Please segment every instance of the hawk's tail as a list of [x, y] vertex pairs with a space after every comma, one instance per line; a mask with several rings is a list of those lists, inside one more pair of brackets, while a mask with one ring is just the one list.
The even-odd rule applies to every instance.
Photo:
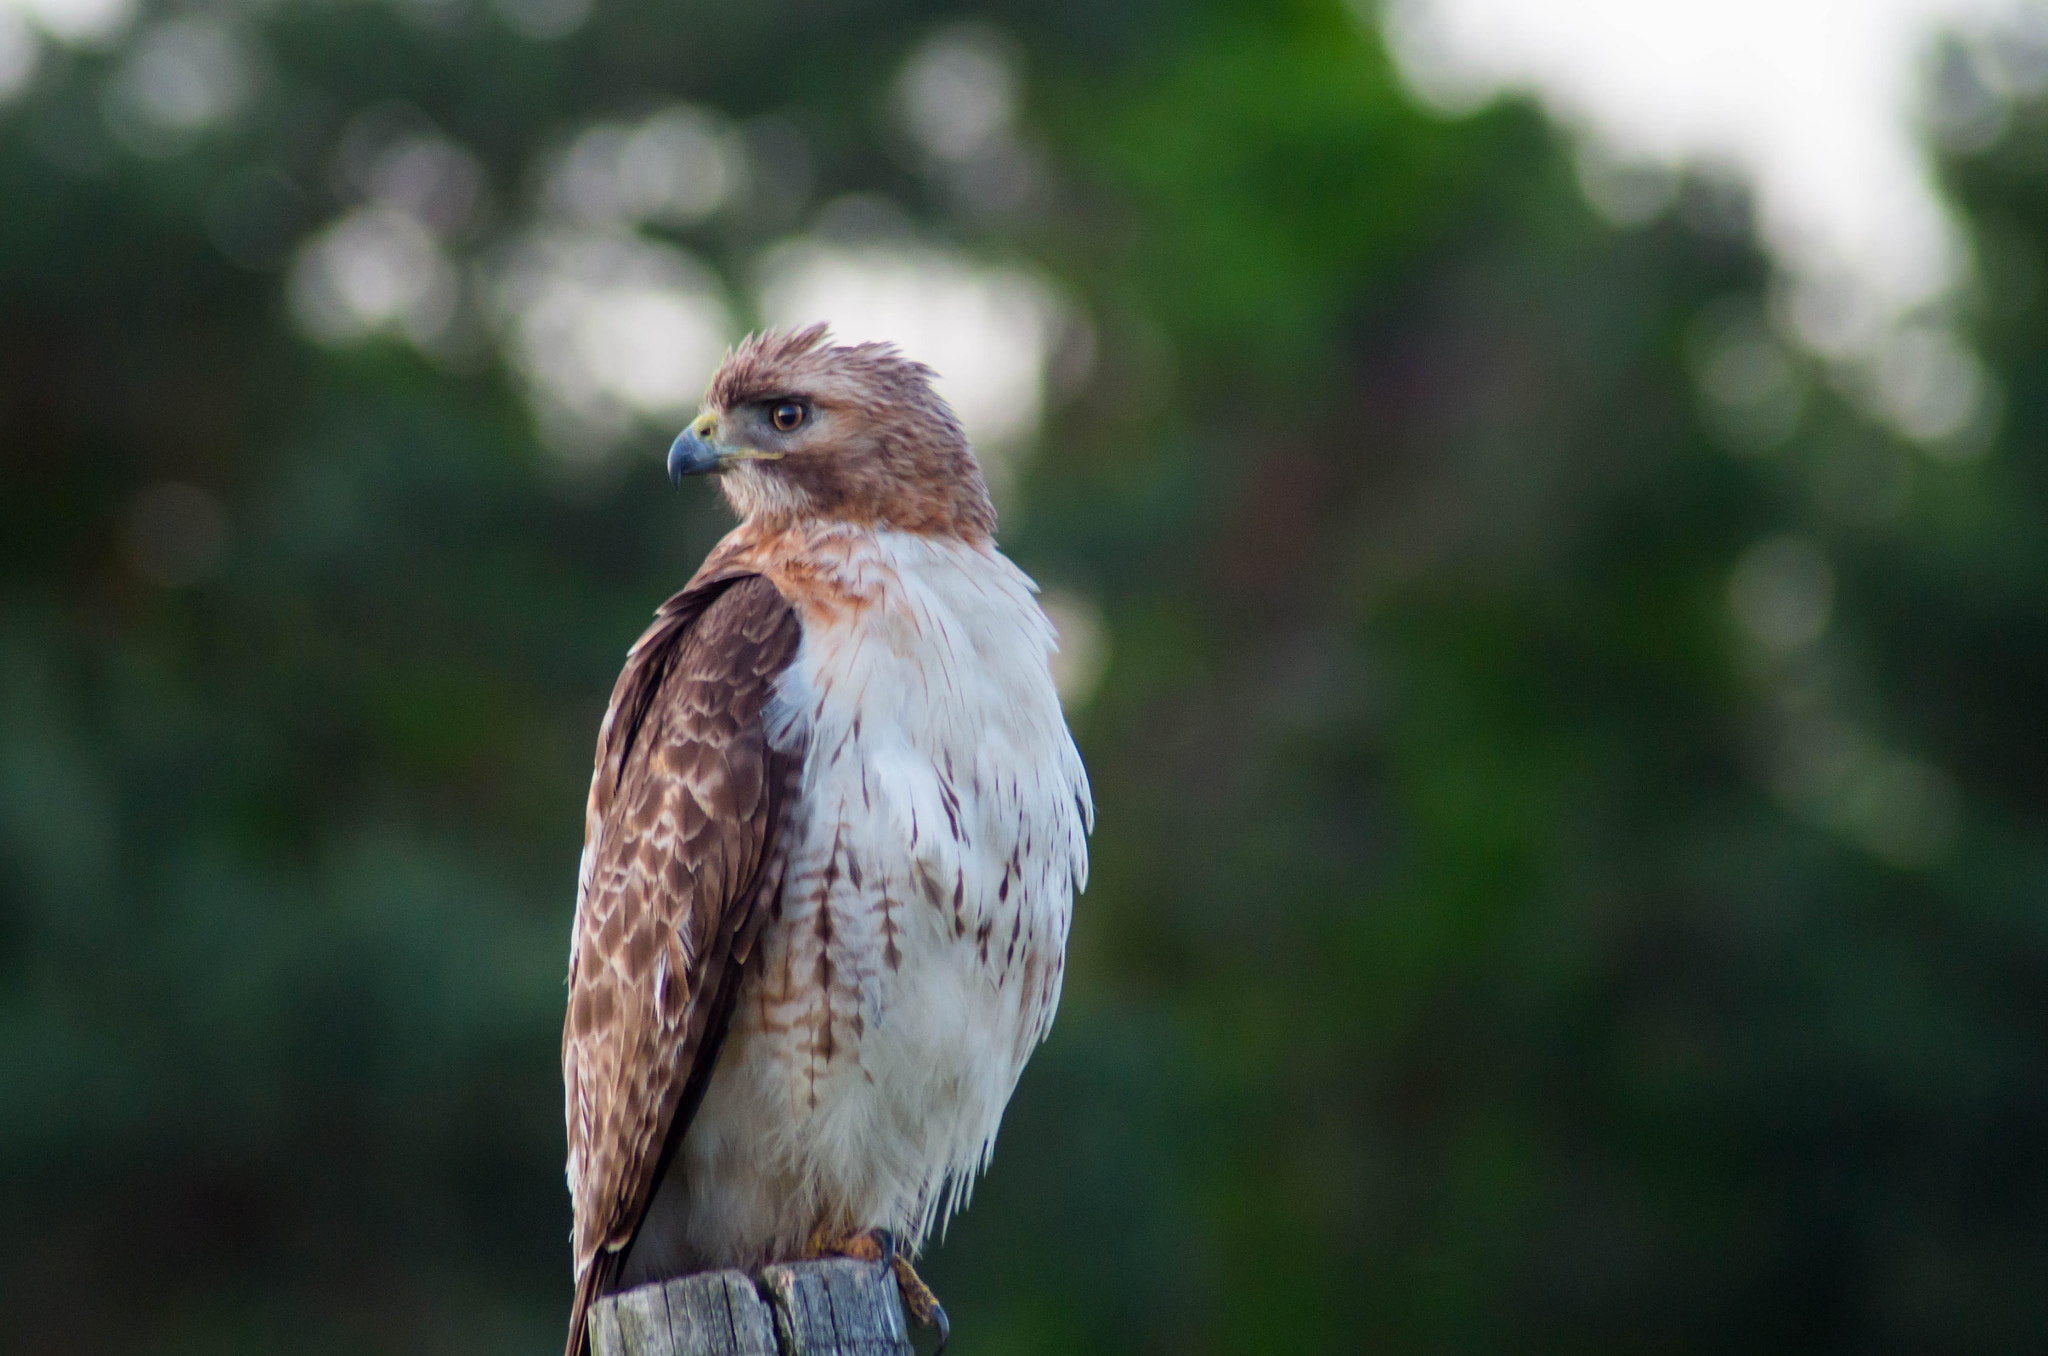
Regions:
[[578, 1278], [571, 1315], [565, 1356], [589, 1356], [588, 1326], [591, 1306], [606, 1290], [610, 1268], [605, 1264], [609, 1258], [618, 1256], [601, 1249]]

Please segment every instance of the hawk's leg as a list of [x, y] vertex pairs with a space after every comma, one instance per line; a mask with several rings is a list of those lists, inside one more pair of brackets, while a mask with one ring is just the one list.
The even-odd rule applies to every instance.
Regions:
[[939, 1337], [938, 1352], [943, 1352], [950, 1337], [950, 1323], [941, 1303], [898, 1249], [894, 1234], [884, 1229], [865, 1229], [836, 1232], [822, 1226], [813, 1232], [805, 1247], [805, 1257], [842, 1256], [886, 1266], [893, 1274], [906, 1309], [920, 1325], [936, 1329]]

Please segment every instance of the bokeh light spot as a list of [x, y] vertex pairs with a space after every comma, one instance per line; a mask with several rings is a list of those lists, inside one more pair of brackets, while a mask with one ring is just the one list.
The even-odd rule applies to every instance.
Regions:
[[1826, 557], [1814, 543], [1801, 536], [1787, 534], [1766, 539], [1745, 552], [1734, 569], [1729, 587], [1729, 607], [1747, 635], [1767, 648], [1780, 651], [1796, 649], [1816, 641], [1827, 629], [1834, 600], [1834, 575]]
[[0, 6], [0, 104], [13, 99], [27, 88], [40, 62], [40, 42], [26, 20], [14, 9]]
[[691, 105], [672, 105], [636, 124], [600, 123], [579, 134], [548, 173], [543, 196], [547, 207], [566, 218], [596, 225], [654, 222], [680, 226], [695, 224], [722, 208], [746, 179], [746, 155], [738, 137], [718, 115]]
[[459, 286], [458, 274], [432, 234], [410, 214], [383, 206], [363, 206], [348, 213], [302, 247], [292, 269], [289, 288], [292, 313], [302, 332], [322, 344], [349, 344], [379, 333], [396, 333], [421, 344], [431, 344], [451, 320]]
[[1740, 452], [1766, 451], [1784, 444], [1797, 429], [1804, 405], [1804, 392], [1792, 360], [1766, 320], [1760, 307], [1744, 299], [1733, 298], [1709, 309], [1693, 327], [1689, 345], [1696, 378], [1704, 397], [1709, 421], [1733, 449]]
[[137, 8], [135, 0], [13, 0], [14, 5], [38, 27], [57, 41], [74, 45], [95, 45], [107, 43], [120, 35], [132, 21]]
[[1895, 334], [1881, 351], [1874, 366], [1870, 391], [1875, 403], [1899, 431], [1937, 455], [1981, 449], [1982, 442], [1958, 439], [1987, 411], [1990, 400], [1989, 379], [1977, 357], [1950, 331], [1935, 326], [1914, 326]]
[[979, 153], [992, 139], [1008, 131], [1015, 116], [1018, 84], [1011, 48], [996, 31], [978, 24], [949, 27], [926, 41], [907, 59], [896, 82], [896, 108], [905, 128], [923, 151], [944, 160], [965, 161]]
[[108, 87], [106, 110], [110, 128], [127, 147], [143, 155], [168, 155], [186, 147], [195, 136], [227, 121], [248, 103], [254, 88], [253, 62], [242, 40], [223, 24], [212, 19], [195, 17], [159, 23], [142, 33]]
[[518, 243], [499, 267], [493, 285], [494, 305], [512, 362], [527, 382], [529, 400], [545, 442], [564, 454], [587, 455], [614, 445], [638, 420], [675, 418], [692, 408], [733, 333], [730, 312], [713, 274], [681, 249], [626, 233], [558, 229], [538, 231]]

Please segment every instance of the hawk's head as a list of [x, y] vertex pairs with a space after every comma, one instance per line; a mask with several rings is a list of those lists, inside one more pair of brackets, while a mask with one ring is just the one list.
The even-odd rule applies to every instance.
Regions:
[[974, 538], [992, 535], [996, 520], [981, 471], [954, 414], [931, 387], [932, 371], [883, 344], [829, 346], [824, 324], [802, 330], [752, 335], [730, 354], [712, 378], [700, 416], [674, 441], [667, 460], [672, 477], [719, 472], [725, 495], [742, 518], [757, 521], [840, 520], [907, 531]]

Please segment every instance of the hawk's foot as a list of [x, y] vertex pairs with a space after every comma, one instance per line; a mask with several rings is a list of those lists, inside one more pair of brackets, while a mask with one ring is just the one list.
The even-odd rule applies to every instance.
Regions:
[[950, 1337], [950, 1324], [947, 1314], [936, 1296], [918, 1275], [907, 1258], [895, 1253], [887, 1261], [895, 1277], [901, 1297], [908, 1312], [920, 1325], [935, 1329], [938, 1335], [937, 1353], [943, 1353]]
[[893, 1233], [883, 1229], [833, 1230], [822, 1226], [812, 1233], [805, 1246], [805, 1257], [841, 1256], [874, 1263], [888, 1268], [893, 1275], [906, 1310], [921, 1326], [936, 1329], [939, 1339], [937, 1351], [943, 1353], [950, 1336], [950, 1323], [943, 1306], [917, 1273], [908, 1259], [900, 1253]]

